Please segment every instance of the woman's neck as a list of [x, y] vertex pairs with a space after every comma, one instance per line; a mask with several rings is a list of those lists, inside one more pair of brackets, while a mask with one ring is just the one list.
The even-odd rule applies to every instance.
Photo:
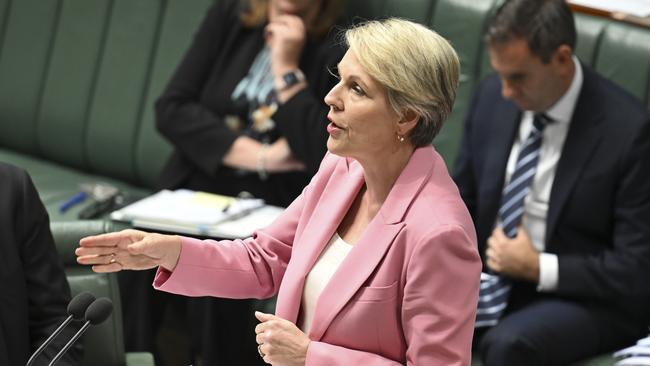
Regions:
[[377, 213], [386, 199], [397, 179], [408, 163], [415, 149], [410, 146], [404, 146], [393, 153], [390, 158], [386, 159], [379, 158], [365, 161], [359, 161], [364, 170], [364, 174], [366, 189], [362, 194], [366, 195], [368, 212], [372, 217]]

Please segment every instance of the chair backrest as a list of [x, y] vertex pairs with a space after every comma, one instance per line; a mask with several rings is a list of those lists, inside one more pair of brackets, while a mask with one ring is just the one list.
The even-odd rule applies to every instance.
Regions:
[[0, 0], [0, 146], [81, 170], [118, 179], [140, 186], [152, 187], [172, 148], [156, 131], [154, 125], [153, 102], [159, 96], [185, 51], [206, 10], [215, 0], [68, 0]]
[[450, 41], [457, 52], [461, 63], [461, 75], [455, 103], [452, 112], [444, 124], [440, 133], [434, 140], [434, 145], [444, 158], [450, 168], [455, 159], [463, 130], [463, 120], [468, 110], [473, 92], [481, 76], [481, 58], [485, 51], [485, 44], [483, 40], [483, 34], [487, 23], [495, 4], [495, 0], [438, 0], [429, 27]]
[[78, 265], [74, 251], [82, 237], [89, 235], [95, 235], [115, 230], [110, 222], [96, 221], [78, 221], [74, 222], [52, 222], [51, 227], [59, 253], [63, 261], [67, 278], [71, 288], [72, 296], [86, 290], [97, 297], [107, 297], [113, 301], [113, 311], [110, 317], [104, 322], [98, 325], [90, 327], [81, 339], [84, 345], [84, 358], [81, 366], [126, 366], [126, 358], [124, 347], [120, 293], [116, 274], [101, 274], [92, 272], [90, 268]]

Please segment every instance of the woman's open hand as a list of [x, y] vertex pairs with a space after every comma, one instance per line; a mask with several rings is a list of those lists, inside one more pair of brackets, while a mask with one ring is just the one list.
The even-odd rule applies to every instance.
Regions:
[[80, 240], [80, 247], [75, 250], [77, 257], [77, 262], [84, 265], [91, 265], [94, 272], [116, 272], [122, 270], [143, 270], [161, 266], [170, 271], [174, 269], [180, 256], [181, 244], [180, 237], [146, 232], [135, 230], [125, 230], [118, 232], [86, 237]]

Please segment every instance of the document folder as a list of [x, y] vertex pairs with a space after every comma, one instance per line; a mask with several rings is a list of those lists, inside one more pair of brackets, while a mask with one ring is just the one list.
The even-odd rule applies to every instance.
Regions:
[[251, 198], [239, 198], [183, 189], [173, 191], [163, 190], [111, 213], [111, 219], [118, 221], [128, 222], [135, 227], [185, 234], [206, 236], [225, 239], [244, 238], [252, 235], [253, 231], [266, 226], [273, 222], [284, 209], [280, 207], [266, 205], [263, 200]]

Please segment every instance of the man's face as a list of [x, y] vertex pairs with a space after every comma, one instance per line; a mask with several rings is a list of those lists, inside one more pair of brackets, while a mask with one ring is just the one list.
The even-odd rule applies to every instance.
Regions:
[[572, 62], [570, 48], [567, 54], [558, 48], [548, 63], [544, 64], [539, 56], [532, 54], [526, 41], [521, 38], [515, 38], [507, 42], [490, 45], [489, 52], [492, 67], [501, 78], [502, 86], [502, 94], [504, 98], [512, 101], [522, 110], [529, 110], [537, 112], [545, 111], [550, 107], [564, 94], [572, 79], [572, 66], [570, 67], [571, 72], [567, 73], [568, 62]]

